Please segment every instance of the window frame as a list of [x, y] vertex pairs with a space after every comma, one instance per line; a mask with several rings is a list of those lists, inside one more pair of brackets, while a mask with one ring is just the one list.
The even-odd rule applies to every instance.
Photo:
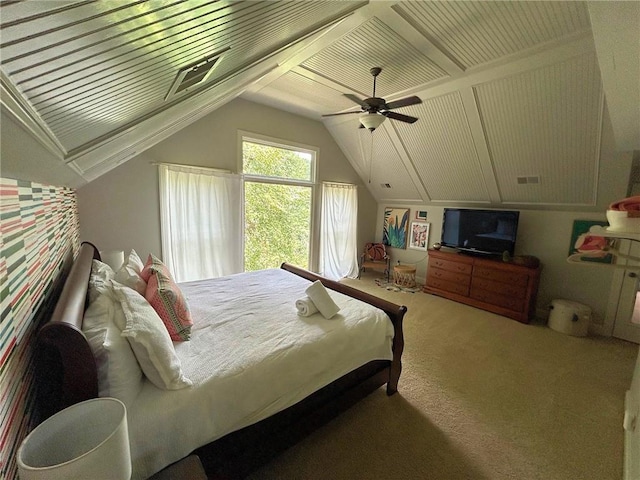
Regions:
[[[322, 190], [318, 187], [317, 176], [320, 148], [292, 141], [241, 130], [238, 130], [237, 145], [237, 170], [243, 180], [243, 189], [246, 182], [253, 182], [307, 187], [311, 187], [310, 226], [308, 268], [313, 271], [317, 270], [319, 243], [319, 229], [318, 220], [320, 216], [319, 208], [321, 203], [318, 197]], [[310, 180], [304, 180], [275, 177], [244, 173], [243, 145], [245, 141], [281, 149], [311, 154]], [[245, 221], [243, 204], [243, 233]]]

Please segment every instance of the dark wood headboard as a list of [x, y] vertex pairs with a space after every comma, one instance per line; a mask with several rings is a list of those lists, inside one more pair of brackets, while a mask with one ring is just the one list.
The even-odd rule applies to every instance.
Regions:
[[83, 318], [88, 302], [88, 287], [91, 270], [92, 260], [100, 258], [97, 248], [89, 242], [83, 242], [78, 255], [67, 277], [51, 318], [37, 333], [38, 351], [38, 367], [39, 401], [43, 419], [70, 405], [98, 396], [97, 369], [95, 359], [86, 338], [81, 330]]

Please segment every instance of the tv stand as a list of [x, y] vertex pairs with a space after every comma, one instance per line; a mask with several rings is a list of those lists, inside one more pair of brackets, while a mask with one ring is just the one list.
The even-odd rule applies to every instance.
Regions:
[[429, 250], [426, 282], [423, 291], [489, 311], [526, 323], [533, 317], [541, 267], [535, 258], [529, 257], [527, 265], [517, 263], [518, 257], [510, 262], [505, 262], [500, 259], [467, 255], [448, 251]]

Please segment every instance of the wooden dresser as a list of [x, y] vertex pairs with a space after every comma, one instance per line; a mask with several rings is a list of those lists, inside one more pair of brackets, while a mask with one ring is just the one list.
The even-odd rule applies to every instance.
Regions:
[[470, 256], [454, 252], [429, 250], [427, 277], [423, 292], [440, 296], [486, 310], [526, 323], [533, 317], [540, 272], [538, 262], [530, 262], [535, 266], [527, 266], [500, 260]]

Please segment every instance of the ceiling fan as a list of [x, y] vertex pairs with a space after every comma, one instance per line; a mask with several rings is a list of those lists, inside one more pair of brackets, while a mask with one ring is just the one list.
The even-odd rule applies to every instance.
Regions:
[[418, 118], [390, 111], [397, 108], [423, 103], [421, 99], [415, 95], [387, 103], [384, 99], [376, 96], [376, 80], [382, 69], [379, 67], [374, 67], [369, 70], [374, 79], [372, 97], [361, 100], [355, 95], [347, 93], [343, 95], [361, 106], [361, 110], [323, 115], [323, 117], [359, 113], [363, 113], [360, 117], [361, 128], [367, 128], [372, 132], [384, 122], [385, 118], [410, 123], [416, 122]]

